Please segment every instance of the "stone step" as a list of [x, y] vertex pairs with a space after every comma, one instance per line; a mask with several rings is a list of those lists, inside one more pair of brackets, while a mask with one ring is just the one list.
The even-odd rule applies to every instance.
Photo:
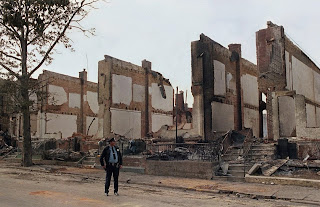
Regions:
[[[244, 168], [244, 164], [229, 164], [229, 169], [232, 170], [236, 170], [241, 171], [242, 169], [242, 172]], [[246, 164], [245, 167], [246, 170], [250, 169], [252, 166], [251, 164]]]
[[[247, 162], [251, 160], [256, 160], [254, 161], [262, 160], [260, 161], [274, 159], [274, 154], [269, 154], [271, 155], [265, 154], [256, 154], [250, 155], [250, 153], [246, 159], [246, 163]], [[243, 162], [244, 160], [241, 156], [235, 155], [229, 155], [227, 156], [223, 156], [222, 159], [224, 161], [236, 161]]]
[[84, 165], [92, 165], [97, 164], [95, 162], [91, 161], [84, 160], [82, 163]]
[[[245, 175], [244, 171], [242, 170], [228, 170], [228, 173], [233, 176], [236, 177], [244, 177]], [[247, 169], [246, 172], [248, 171]]]
[[253, 145], [252, 144], [251, 149], [276, 149], [276, 146], [272, 144], [273, 145], [266, 145], [260, 144], [258, 145]]
[[242, 153], [243, 151], [243, 149], [241, 148], [229, 148], [227, 151], [227, 153], [232, 152], [238, 153]]
[[242, 152], [234, 151], [229, 151], [225, 154], [224, 155], [224, 156], [233, 155], [239, 155], [244, 154]]
[[269, 151], [263, 150], [252, 150], [248, 152], [248, 156], [252, 156], [265, 155], [270, 155], [270, 156], [275, 154], [276, 153], [272, 150], [267, 150]]
[[86, 157], [85, 159], [86, 161], [90, 161], [95, 162], [96, 160], [96, 158], [94, 157]]
[[265, 148], [267, 149], [263, 148], [251, 148], [250, 151], [254, 151], [261, 152], [265, 151], [268, 152], [274, 152], [277, 150], [274, 148]]
[[[82, 168], [96, 168], [96, 166], [94, 165], [84, 165], [83, 163]], [[102, 168], [102, 167], [101, 166], [101, 168]]]
[[250, 155], [249, 153], [248, 158], [249, 159], [257, 160], [262, 159], [262, 160], [269, 159], [273, 159], [274, 155], [274, 153], [270, 154], [254, 154]]
[[[258, 148], [260, 149], [252, 149], [247, 153], [250, 155], [262, 155], [260, 154], [267, 155], [273, 155], [277, 152], [273, 149], [262, 149]], [[241, 153], [238, 151], [230, 151], [225, 154], [224, 153], [224, 157], [231, 156], [238, 156], [243, 154], [241, 151]]]
[[[240, 155], [224, 155], [223, 157], [222, 155], [222, 160], [227, 161], [234, 161], [238, 160], [239, 156]], [[239, 161], [241, 161], [240, 158]]]

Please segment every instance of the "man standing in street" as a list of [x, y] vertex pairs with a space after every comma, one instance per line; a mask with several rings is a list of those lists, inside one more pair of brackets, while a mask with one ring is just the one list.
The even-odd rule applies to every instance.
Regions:
[[117, 197], [119, 195], [118, 192], [118, 183], [119, 171], [121, 167], [122, 169], [122, 157], [119, 149], [116, 145], [116, 142], [114, 138], [109, 139], [109, 146], [105, 147], [101, 155], [100, 160], [101, 165], [106, 171], [105, 193], [108, 196], [111, 177], [113, 174], [114, 182], [114, 193]]

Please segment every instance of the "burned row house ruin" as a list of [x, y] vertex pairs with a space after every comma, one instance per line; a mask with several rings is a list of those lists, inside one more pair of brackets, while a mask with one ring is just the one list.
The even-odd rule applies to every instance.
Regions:
[[142, 66], [140, 66], [105, 55], [105, 59], [99, 62], [98, 82], [99, 121], [99, 133], [104, 137], [108, 137], [112, 132], [128, 138], [140, 138], [148, 136], [150, 133], [158, 131], [163, 125], [173, 125], [173, 96], [174, 92], [169, 80], [164, 78], [161, 74], [155, 71], [151, 70], [151, 62], [143, 59]]
[[320, 122], [320, 71], [316, 64], [296, 45], [291, 41], [285, 33], [283, 28], [268, 21], [268, 28], [260, 30], [256, 33], [257, 37], [257, 58], [259, 74], [259, 90], [267, 95], [267, 111], [268, 117], [267, 121], [268, 129], [268, 137], [271, 139], [277, 139], [280, 137], [294, 137], [319, 138]]
[[316, 157], [320, 155], [319, 151], [320, 147], [316, 144], [320, 133], [320, 69], [285, 33], [283, 27], [268, 21], [268, 28], [256, 31], [257, 65], [252, 63], [241, 57], [241, 44], [230, 44], [228, 49], [219, 44], [203, 34], [200, 35], [200, 40], [191, 43], [192, 72], [192, 93], [194, 97], [193, 114], [193, 130], [202, 135], [205, 140], [212, 140], [229, 130], [241, 130], [247, 128], [251, 128], [255, 137], [265, 137], [272, 142], [282, 138], [285, 138], [294, 143], [299, 158], [312, 154]]
[[260, 99], [258, 87], [258, 73], [256, 65], [241, 57], [241, 44], [230, 44], [228, 49], [219, 44], [203, 34], [200, 34], [200, 40], [191, 43], [192, 73], [192, 93], [194, 97], [193, 114], [193, 126], [195, 130], [207, 140], [213, 139], [215, 135], [220, 135], [230, 130], [241, 130], [244, 128], [252, 128], [254, 136], [258, 137], [261, 133], [260, 126], [261, 122], [260, 120], [261, 112]]
[[[30, 110], [30, 130], [33, 139], [48, 139], [53, 138], [58, 139], [70, 137], [75, 133], [79, 133], [87, 135], [96, 135], [98, 128], [97, 113], [98, 113], [97, 90], [97, 83], [87, 81], [87, 71], [83, 71], [79, 72], [79, 78], [69, 76], [45, 70], [44, 70], [34, 82], [37, 84], [39, 89], [30, 95], [30, 100], [32, 100], [33, 104]], [[19, 140], [22, 138], [23, 131], [22, 120], [22, 115], [19, 113], [12, 113], [10, 119], [10, 132], [13, 137]]]
[[309, 156], [313, 159], [320, 159], [320, 147], [319, 143], [320, 133], [320, 71], [318, 66], [306, 54], [299, 46], [293, 43], [285, 32], [284, 27], [268, 22], [268, 28], [260, 30], [256, 33], [257, 58], [259, 77], [259, 90], [266, 95], [267, 124], [268, 132], [268, 138], [271, 140], [277, 140], [281, 138], [285, 138], [296, 146], [293, 148], [297, 150], [297, 157], [302, 158]]
[[[256, 31], [257, 65], [241, 57], [241, 44], [231, 44], [226, 48], [203, 34], [200, 35], [200, 39], [191, 43], [192, 91], [194, 102], [192, 110], [187, 108], [189, 120], [185, 117], [188, 123], [183, 130], [193, 135], [197, 135], [206, 141], [213, 140], [230, 130], [252, 129], [253, 136], [258, 137], [266, 136], [269, 141], [276, 141], [281, 138], [298, 139], [302, 140], [297, 145], [299, 157], [304, 157], [306, 149], [312, 147], [312, 143], [319, 138], [320, 126], [320, 74], [318, 66], [296, 45], [286, 35], [283, 27], [268, 21], [268, 28]], [[31, 114], [31, 130], [33, 138], [63, 138], [70, 137], [75, 132], [100, 138], [108, 137], [112, 134], [117, 134], [129, 138], [136, 138], [150, 137], [164, 125], [172, 126], [174, 122], [174, 91], [169, 80], [151, 68], [151, 62], [144, 60], [140, 66], [105, 55], [104, 59], [98, 63], [98, 84], [87, 80], [86, 71], [79, 72], [79, 79], [47, 71], [40, 75], [38, 79], [39, 83], [43, 84], [42, 90], [48, 94], [47, 98], [39, 100], [36, 96], [30, 98], [36, 102]], [[20, 137], [22, 133], [21, 114], [14, 114], [10, 119], [10, 131], [13, 136]], [[178, 123], [182, 122], [179, 114]], [[177, 102], [181, 109], [183, 104]]]

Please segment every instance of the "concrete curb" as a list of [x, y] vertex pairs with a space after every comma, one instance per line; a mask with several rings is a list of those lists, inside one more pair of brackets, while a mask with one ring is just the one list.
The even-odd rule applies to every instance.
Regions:
[[272, 184], [287, 185], [291, 185], [307, 187], [311, 187], [320, 188], [320, 180], [304, 179], [296, 178], [280, 177], [262, 176], [256, 176], [248, 175], [248, 173], [245, 177], [245, 181], [251, 183], [262, 183], [269, 184], [274, 183]]
[[299, 203], [309, 205], [319, 206], [319, 202], [312, 201], [300, 200], [295, 199], [291, 199], [290, 202]]

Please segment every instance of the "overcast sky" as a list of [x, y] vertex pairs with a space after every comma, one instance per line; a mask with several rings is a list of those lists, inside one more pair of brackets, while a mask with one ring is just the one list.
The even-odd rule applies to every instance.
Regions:
[[54, 55], [54, 60], [52, 64], [41, 68], [64, 74], [78, 77], [78, 72], [86, 68], [88, 72], [88, 80], [97, 82], [98, 61], [103, 60], [105, 54], [140, 66], [143, 58], [152, 62], [152, 69], [162, 73], [164, 77], [170, 79], [172, 86], [188, 92], [188, 103], [192, 104], [193, 100], [191, 93], [191, 51], [190, 46], [191, 42], [199, 39], [199, 35], [203, 33], [226, 47], [231, 43], [242, 43], [242, 56], [252, 62], [256, 64], [256, 55], [255, 32], [266, 27], [266, 22], [270, 20], [279, 25], [283, 25], [287, 34], [308, 54], [318, 63], [320, 62], [319, 38], [320, 24], [320, 0], [205, 0], [109, 0], [109, 3], [100, 3], [96, 6], [100, 9], [94, 10], [82, 23], [87, 28], [96, 27], [96, 35], [88, 38], [76, 31], [70, 34], [75, 52], [70, 52], [66, 49], [59, 48], [59, 54]]

